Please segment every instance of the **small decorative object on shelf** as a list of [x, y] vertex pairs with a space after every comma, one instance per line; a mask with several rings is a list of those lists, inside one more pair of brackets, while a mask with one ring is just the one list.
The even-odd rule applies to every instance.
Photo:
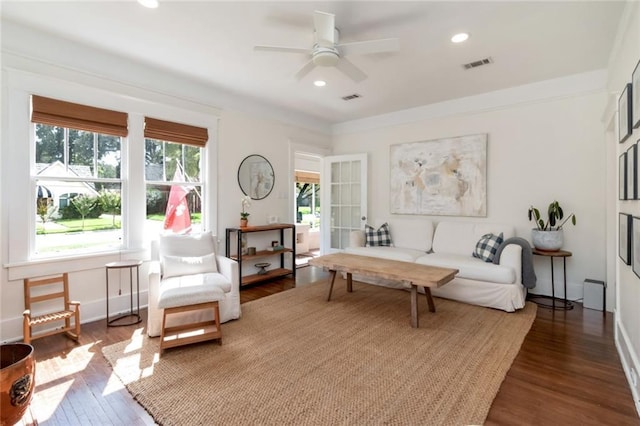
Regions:
[[257, 273], [259, 275], [263, 275], [267, 274], [267, 272], [266, 268], [272, 264], [265, 262], [255, 263], [255, 267], [260, 268]]
[[553, 201], [548, 208], [548, 218], [546, 222], [541, 218], [540, 212], [536, 207], [531, 206], [528, 212], [529, 220], [534, 220], [537, 226], [532, 231], [532, 241], [535, 248], [545, 251], [557, 251], [561, 249], [563, 244], [563, 232], [562, 228], [565, 223], [571, 219], [572, 224], [576, 225], [576, 216], [572, 212], [564, 221], [564, 212], [557, 201]]
[[251, 199], [249, 196], [245, 196], [241, 198], [242, 210], [240, 214], [241, 217], [240, 224], [241, 227], [247, 227], [248, 223], [248, 218], [251, 214], [245, 210], [251, 206]]

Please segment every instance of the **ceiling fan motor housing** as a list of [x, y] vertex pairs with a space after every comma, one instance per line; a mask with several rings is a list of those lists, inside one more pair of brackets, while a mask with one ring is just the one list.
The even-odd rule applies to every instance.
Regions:
[[339, 58], [339, 54], [337, 50], [333, 48], [319, 47], [314, 49], [312, 55], [313, 63], [317, 66], [333, 66], [337, 63]]

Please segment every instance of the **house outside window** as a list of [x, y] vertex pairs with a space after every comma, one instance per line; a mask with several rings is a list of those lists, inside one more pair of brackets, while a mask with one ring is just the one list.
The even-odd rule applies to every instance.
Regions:
[[[38, 256], [50, 256], [103, 251], [121, 248], [122, 242], [121, 198], [123, 183], [121, 175], [122, 137], [111, 133], [126, 134], [126, 114], [114, 113], [121, 119], [124, 115], [124, 130], [114, 130], [110, 127], [91, 121], [89, 125], [79, 119], [78, 111], [88, 117], [105, 110], [34, 96], [32, 117], [35, 146], [31, 176], [36, 215], [34, 222], [35, 241], [34, 254]], [[58, 125], [67, 122], [69, 126]]]

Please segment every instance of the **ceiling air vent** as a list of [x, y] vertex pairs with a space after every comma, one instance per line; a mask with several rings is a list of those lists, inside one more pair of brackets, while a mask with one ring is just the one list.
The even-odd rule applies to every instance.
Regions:
[[349, 101], [354, 99], [361, 98], [362, 96], [356, 93], [342, 97], [343, 100], [345, 101]]
[[464, 69], [470, 69], [475, 68], [493, 63], [493, 60], [490, 56], [486, 58], [475, 61], [469, 63], [463, 64]]

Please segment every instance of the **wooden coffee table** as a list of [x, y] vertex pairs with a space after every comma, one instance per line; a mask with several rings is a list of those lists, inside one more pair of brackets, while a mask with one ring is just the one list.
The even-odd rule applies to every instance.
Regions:
[[335, 253], [315, 258], [309, 261], [310, 265], [320, 267], [330, 271], [330, 282], [327, 301], [330, 301], [334, 283], [337, 272], [347, 273], [347, 291], [352, 293], [352, 274], [385, 279], [400, 282], [411, 287], [411, 326], [415, 328], [419, 326], [417, 306], [417, 287], [423, 287], [426, 295], [429, 311], [435, 313], [435, 306], [430, 289], [440, 287], [451, 281], [459, 271], [456, 269], [442, 268], [407, 262], [342, 253]]

